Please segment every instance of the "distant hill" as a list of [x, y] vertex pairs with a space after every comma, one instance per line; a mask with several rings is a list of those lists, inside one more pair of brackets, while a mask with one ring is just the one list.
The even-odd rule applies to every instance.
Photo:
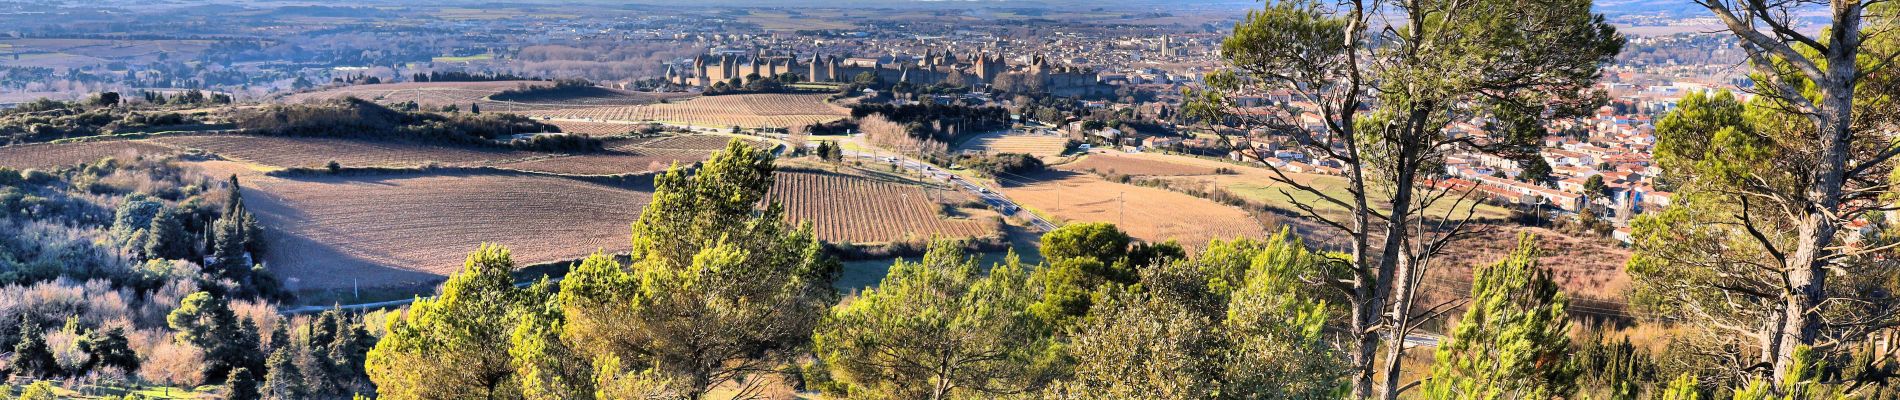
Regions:
[[1705, 16], [1709, 11], [1694, 2], [1679, 0], [1596, 0], [1595, 5], [1595, 11], [1609, 16], [1640, 14], [1660, 14], [1677, 17]]

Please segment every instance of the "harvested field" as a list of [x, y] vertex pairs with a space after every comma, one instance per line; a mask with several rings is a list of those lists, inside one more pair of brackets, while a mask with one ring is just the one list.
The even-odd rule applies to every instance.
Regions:
[[[1274, 172], [1263, 167], [1186, 156], [1151, 153], [1100, 152], [1087, 155], [1079, 161], [1055, 167], [1062, 170], [1094, 173], [1157, 177], [1178, 188], [1189, 188], [1206, 191], [1225, 191], [1248, 201], [1298, 213], [1295, 202], [1313, 205], [1327, 216], [1342, 216], [1346, 210], [1323, 201], [1319, 196], [1299, 190], [1278, 181]], [[1346, 177], [1332, 175], [1286, 172], [1286, 177], [1298, 183], [1316, 188], [1330, 196], [1343, 199], [1350, 196]], [[1463, 216], [1469, 203], [1460, 204], [1454, 212], [1453, 198], [1445, 198], [1433, 204], [1426, 213], [1436, 218], [1450, 215]], [[1508, 217], [1509, 210], [1497, 206], [1479, 205], [1474, 212], [1480, 218], [1502, 219]], [[1376, 202], [1386, 198], [1385, 194], [1375, 190], [1370, 197]], [[1228, 174], [1215, 174], [1217, 167], [1233, 171]], [[1282, 190], [1292, 195], [1294, 200], [1289, 200]]]
[[514, 261], [524, 265], [582, 257], [597, 250], [618, 251], [628, 248], [628, 227], [650, 200], [650, 188], [616, 187], [563, 178], [510, 173], [412, 173], [366, 176], [328, 176], [304, 178], [279, 178], [257, 174], [238, 162], [215, 161], [204, 163], [207, 170], [240, 174], [247, 205], [256, 211], [267, 232], [267, 266], [295, 290], [348, 288], [357, 283], [367, 287], [430, 286], [461, 266], [466, 254], [484, 242], [504, 244], [512, 250]]
[[850, 114], [847, 109], [824, 102], [825, 95], [791, 94], [742, 94], [701, 97], [681, 102], [621, 107], [605, 107], [528, 111], [520, 114], [559, 120], [573, 120], [597, 122], [663, 122], [696, 126], [721, 128], [735, 125], [746, 128], [799, 126], [845, 118]]
[[1069, 139], [1061, 136], [1044, 135], [995, 134], [990, 134], [966, 140], [957, 150], [975, 150], [993, 154], [998, 153], [1017, 153], [1028, 154], [1040, 157], [1052, 157], [1062, 155]]
[[490, 97], [506, 90], [529, 86], [545, 86], [554, 84], [548, 81], [495, 81], [491, 82], [411, 82], [345, 86], [292, 95], [285, 98], [286, 102], [294, 103], [351, 97], [387, 104], [413, 101], [422, 107], [435, 108], [452, 105], [465, 109], [471, 104], [478, 104], [486, 112], [510, 112], [588, 107], [627, 106], [655, 103], [664, 98], [679, 98], [685, 95], [677, 95], [635, 92], [602, 88], [591, 88], [578, 96], [538, 96], [520, 101], [492, 101]]
[[1073, 171], [1079, 171], [1113, 175], [1158, 176], [1174, 176], [1211, 175], [1216, 174], [1216, 168], [1237, 169], [1241, 166], [1221, 167], [1156, 158], [1142, 153], [1132, 154], [1108, 152], [1090, 154], [1075, 162], [1062, 165], [1058, 169]]
[[206, 136], [167, 136], [149, 139], [156, 142], [189, 148], [201, 149], [227, 158], [278, 167], [320, 167], [333, 160], [347, 167], [412, 167], [434, 163], [447, 166], [476, 166], [539, 156], [543, 154], [523, 151], [453, 146], [441, 146], [395, 142], [332, 138], [244, 136], [236, 135], [210, 135]]
[[906, 184], [817, 171], [777, 172], [771, 196], [782, 203], [791, 219], [812, 222], [819, 238], [827, 241], [866, 244], [928, 239], [934, 236], [961, 238], [983, 237], [999, 234], [999, 221], [983, 218], [948, 218], [938, 212], [946, 204], [969, 198], [967, 194]]
[[115, 140], [52, 144], [35, 144], [0, 147], [0, 167], [19, 169], [48, 169], [94, 162], [107, 157], [134, 155], [150, 155], [159, 156], [177, 153], [176, 149], [163, 145], [133, 140]]
[[1150, 242], [1176, 240], [1185, 246], [1196, 248], [1213, 239], [1231, 240], [1237, 237], [1263, 237], [1267, 232], [1254, 218], [1244, 211], [1207, 200], [1167, 190], [1109, 182], [1093, 175], [1063, 171], [1053, 171], [1030, 176], [1030, 180], [1013, 182], [1000, 190], [1015, 201], [1066, 222], [1114, 222], [1135, 237]]

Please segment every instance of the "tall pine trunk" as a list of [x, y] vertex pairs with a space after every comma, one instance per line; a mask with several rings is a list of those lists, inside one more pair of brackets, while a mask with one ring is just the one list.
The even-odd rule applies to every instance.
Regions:
[[1796, 227], [1798, 236], [1795, 250], [1788, 259], [1786, 277], [1789, 287], [1783, 297], [1784, 322], [1779, 332], [1777, 356], [1774, 361], [1775, 381], [1783, 381], [1793, 362], [1794, 349], [1798, 346], [1811, 346], [1819, 340], [1822, 325], [1820, 305], [1827, 297], [1827, 255], [1840, 226], [1832, 218], [1840, 213], [1845, 175], [1850, 155], [1854, 80], [1858, 72], [1854, 57], [1857, 51], [1834, 51], [1827, 57], [1827, 78], [1820, 81], [1821, 94], [1819, 116], [1817, 123], [1821, 152], [1819, 162], [1804, 195], [1810, 204]]

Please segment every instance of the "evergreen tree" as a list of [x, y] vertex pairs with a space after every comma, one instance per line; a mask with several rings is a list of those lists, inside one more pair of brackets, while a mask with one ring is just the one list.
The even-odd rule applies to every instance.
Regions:
[[136, 373], [141, 363], [139, 356], [130, 347], [130, 342], [122, 327], [115, 327], [105, 330], [89, 330], [80, 342], [80, 349], [89, 356], [86, 368], [90, 370], [102, 367], [112, 367], [127, 373]]
[[[1346, 266], [1333, 277], [1351, 309], [1345, 330], [1355, 337], [1346, 342], [1356, 373], [1351, 397], [1397, 399], [1406, 388], [1400, 381], [1406, 347], [1386, 342], [1404, 338], [1415, 326], [1418, 276], [1439, 252], [1461, 236], [1462, 223], [1447, 224], [1451, 229], [1429, 228], [1433, 219], [1470, 219], [1467, 215], [1437, 215], [1435, 203], [1461, 208], [1478, 199], [1445, 195], [1430, 185], [1448, 155], [1477, 151], [1520, 160], [1536, 157], [1549, 120], [1584, 115], [1606, 99], [1591, 87], [1626, 42], [1601, 15], [1593, 14], [1591, 0], [1412, 0], [1339, 2], [1295, 0], [1270, 2], [1246, 16], [1222, 42], [1220, 54], [1234, 70], [1208, 75], [1207, 90], [1188, 93], [1185, 113], [1199, 120], [1265, 128], [1295, 136], [1303, 151], [1347, 166], [1343, 193], [1339, 187], [1317, 187], [1278, 173], [1270, 179], [1312, 199], [1295, 206], [1350, 243]], [[1279, 90], [1300, 100], [1277, 106], [1274, 113], [1242, 112], [1238, 96]], [[1486, 121], [1482, 136], [1448, 129], [1456, 121]], [[1321, 123], [1317, 130], [1281, 116], [1317, 114]]]
[[10, 369], [15, 376], [27, 378], [40, 378], [57, 376], [62, 372], [44, 336], [44, 332], [40, 326], [32, 321], [30, 316], [23, 316], [19, 340], [13, 347], [13, 354], [9, 365]]
[[515, 311], [523, 301], [523, 290], [514, 286], [510, 273], [516, 268], [508, 250], [499, 246], [485, 244], [469, 255], [462, 269], [444, 282], [439, 297], [416, 301], [409, 311], [389, 321], [386, 334], [368, 354], [365, 368], [381, 399], [508, 398], [518, 397], [520, 392], [513, 379], [515, 371], [508, 344], [515, 322]]
[[276, 400], [308, 398], [309, 393], [303, 383], [303, 377], [296, 365], [292, 363], [292, 357], [293, 349], [288, 346], [281, 346], [270, 354], [265, 364], [266, 372], [263, 384], [259, 390], [262, 399]]
[[144, 254], [149, 258], [164, 259], [187, 259], [190, 255], [192, 238], [183, 225], [175, 210], [163, 209], [153, 217], [147, 230], [146, 242], [143, 246]]
[[975, 260], [963, 253], [960, 242], [938, 240], [919, 263], [896, 262], [879, 285], [833, 308], [814, 337], [816, 351], [837, 379], [845, 383], [843, 396], [875, 395], [896, 398], [939, 399], [1008, 394], [1037, 388], [1053, 375], [1056, 343], [1048, 326], [1025, 312], [1038, 294], [1028, 285], [1028, 271], [1013, 258], [982, 273]]
[[229, 393], [228, 400], [259, 400], [260, 396], [258, 384], [256, 377], [251, 373], [249, 369], [240, 367], [231, 370], [228, 376], [225, 380], [225, 384]]
[[1074, 359], [1074, 377], [1053, 386], [1050, 394], [1056, 397], [1120, 399], [1173, 398], [1210, 398], [1214, 399], [1337, 398], [1344, 394], [1346, 367], [1325, 339], [1325, 322], [1332, 309], [1305, 282], [1323, 273], [1324, 257], [1306, 250], [1303, 243], [1284, 231], [1266, 241], [1245, 240], [1211, 243], [1196, 260], [1161, 261], [1141, 268], [1141, 285], [1106, 289], [1103, 300], [1077, 328], [1066, 348]]
[[736, 385], [743, 390], [754, 390], [762, 381], [749, 376], [788, 363], [809, 342], [813, 326], [837, 297], [832, 287], [841, 266], [825, 255], [809, 224], [791, 225], [778, 202], [765, 200], [772, 185], [773, 156], [735, 139], [690, 175], [676, 167], [656, 177], [653, 199], [633, 226], [632, 266], [624, 267], [606, 256], [596, 255], [576, 266], [561, 283], [560, 301], [567, 327], [561, 338], [593, 360], [616, 359], [623, 371], [596, 367], [596, 373], [615, 378], [613, 384], [623, 387], [663, 387], [679, 398], [698, 399], [717, 386]]
[[1664, 388], [1661, 396], [1661, 400], [1701, 400], [1701, 396], [1698, 381], [1693, 374], [1685, 373], [1673, 380]]
[[35, 381], [25, 387], [18, 399], [21, 400], [57, 400], [61, 399], [55, 390], [55, 386], [49, 381]]
[[249, 321], [240, 319], [230, 307], [227, 300], [207, 292], [199, 291], [188, 296], [167, 317], [168, 326], [174, 331], [177, 342], [194, 346], [205, 352], [204, 376], [218, 378], [226, 377], [230, 371], [243, 368], [248, 372], [262, 368], [262, 359], [256, 329]]
[[1424, 385], [1425, 396], [1434, 399], [1535, 399], [1568, 398], [1575, 392], [1579, 369], [1570, 357], [1569, 322], [1566, 312], [1567, 299], [1551, 278], [1549, 272], [1539, 267], [1535, 236], [1523, 235], [1516, 248], [1505, 260], [1476, 269], [1467, 311], [1453, 330], [1451, 337], [1438, 348], [1430, 377]]

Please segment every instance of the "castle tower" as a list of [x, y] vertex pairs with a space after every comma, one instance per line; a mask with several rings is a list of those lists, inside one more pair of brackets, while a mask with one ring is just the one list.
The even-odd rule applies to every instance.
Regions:
[[840, 67], [840, 62], [838, 57], [836, 55], [827, 57], [826, 75], [829, 80], [840, 81], [846, 79], [839, 76], [838, 68]]

